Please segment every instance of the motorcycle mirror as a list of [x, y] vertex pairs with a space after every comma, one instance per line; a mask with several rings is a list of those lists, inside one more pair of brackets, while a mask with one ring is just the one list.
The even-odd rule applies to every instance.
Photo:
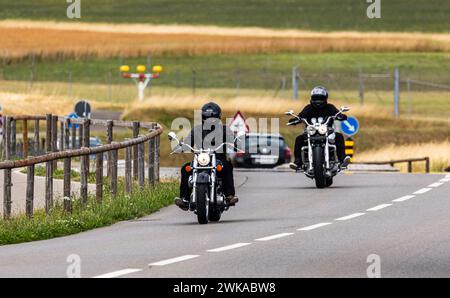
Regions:
[[345, 106], [342, 106], [341, 109], [342, 112], [346, 112], [350, 110], [351, 109]]
[[175, 133], [173, 132], [169, 132], [168, 135], [168, 137], [170, 141], [175, 140], [177, 140], [177, 137]]
[[292, 110], [288, 110], [290, 111], [285, 112], [285, 115], [293, 115], [294, 113], [294, 111]]

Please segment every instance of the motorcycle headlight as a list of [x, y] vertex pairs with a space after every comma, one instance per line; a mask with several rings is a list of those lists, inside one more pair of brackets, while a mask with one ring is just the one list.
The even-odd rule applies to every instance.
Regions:
[[324, 135], [326, 134], [328, 129], [327, 125], [323, 124], [319, 126], [318, 130], [319, 134]]
[[316, 128], [312, 126], [308, 126], [307, 129], [306, 128], [308, 134], [310, 135], [314, 135], [316, 132]]
[[210, 158], [209, 154], [205, 153], [202, 153], [197, 156], [197, 160], [199, 164], [199, 165], [203, 166], [207, 166], [210, 162]]

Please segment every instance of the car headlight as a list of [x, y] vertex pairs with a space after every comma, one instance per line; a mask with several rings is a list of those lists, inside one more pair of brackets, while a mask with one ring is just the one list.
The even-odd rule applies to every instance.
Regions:
[[312, 126], [308, 126], [307, 129], [306, 128], [308, 134], [310, 135], [314, 135], [316, 132], [316, 128]]
[[319, 126], [318, 130], [319, 134], [324, 135], [326, 134], [328, 129], [327, 125], [323, 124]]
[[205, 153], [202, 153], [197, 156], [197, 160], [199, 164], [199, 165], [203, 166], [207, 166], [210, 162], [210, 158], [209, 154]]

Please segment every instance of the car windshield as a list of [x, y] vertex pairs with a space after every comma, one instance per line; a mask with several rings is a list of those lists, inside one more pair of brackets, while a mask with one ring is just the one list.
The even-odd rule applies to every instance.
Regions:
[[251, 148], [254, 147], [262, 146], [275, 147], [283, 146], [284, 145], [284, 141], [280, 138], [275, 136], [249, 136], [247, 139], [247, 147]]

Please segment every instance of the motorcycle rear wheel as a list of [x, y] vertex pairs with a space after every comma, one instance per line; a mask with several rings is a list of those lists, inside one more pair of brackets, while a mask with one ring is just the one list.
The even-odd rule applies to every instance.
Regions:
[[331, 178], [326, 178], [326, 186], [329, 187], [333, 184], [333, 177], [329, 177]]

